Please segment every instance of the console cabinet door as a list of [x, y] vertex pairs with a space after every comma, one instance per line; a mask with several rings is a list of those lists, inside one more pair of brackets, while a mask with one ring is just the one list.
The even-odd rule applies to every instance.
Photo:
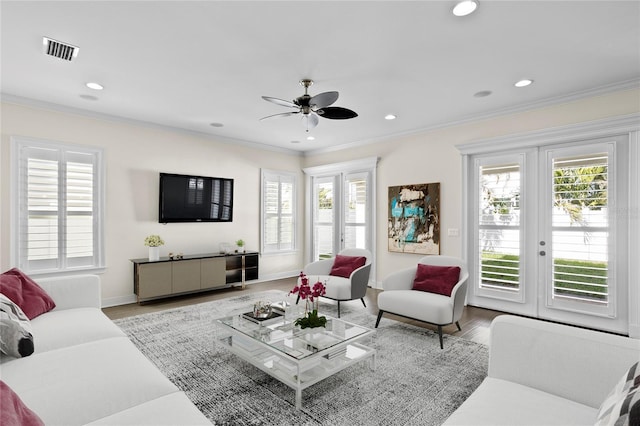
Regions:
[[218, 258], [201, 259], [201, 289], [207, 289], [226, 286], [226, 262], [224, 257], [216, 257]]
[[138, 297], [142, 299], [158, 297], [159, 296], [168, 295], [172, 293], [172, 262], [162, 262], [160, 263], [151, 263], [141, 264], [137, 266], [138, 280]]
[[200, 290], [201, 274], [200, 267], [201, 259], [196, 259], [194, 260], [182, 260], [173, 262], [172, 278], [173, 282], [173, 293], [180, 293]]

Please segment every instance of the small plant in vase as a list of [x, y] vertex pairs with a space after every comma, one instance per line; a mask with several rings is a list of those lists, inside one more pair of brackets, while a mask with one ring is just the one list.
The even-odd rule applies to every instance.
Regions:
[[237, 251], [243, 252], [246, 250], [244, 249], [245, 243], [243, 239], [238, 239], [236, 242], [236, 247], [237, 245], [238, 249]]
[[144, 241], [144, 245], [149, 247], [149, 261], [155, 261], [159, 260], [159, 247], [165, 244], [162, 238], [158, 235], [148, 235]]
[[294, 324], [301, 327], [302, 329], [306, 328], [325, 327], [327, 321], [326, 317], [318, 315], [319, 297], [326, 294], [326, 287], [322, 282], [318, 281], [311, 288], [308, 277], [302, 272], [300, 274], [300, 286], [296, 285], [289, 294], [293, 294], [297, 293], [301, 299], [305, 300], [305, 316], [297, 319]]

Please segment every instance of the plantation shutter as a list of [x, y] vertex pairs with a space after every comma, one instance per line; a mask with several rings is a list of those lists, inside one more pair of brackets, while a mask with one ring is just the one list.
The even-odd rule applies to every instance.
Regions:
[[547, 306], [568, 309], [576, 309], [609, 315], [613, 315], [613, 304], [610, 282], [610, 236], [612, 232], [610, 221], [611, 206], [615, 206], [609, 170], [611, 154], [609, 144], [599, 144], [590, 149], [582, 148], [575, 150], [553, 150], [548, 153], [548, 162], [551, 166], [552, 175], [550, 188], [552, 204], [551, 220], [551, 256], [549, 260], [552, 273], [547, 294]]
[[521, 279], [522, 235], [520, 200], [522, 193], [522, 184], [521, 173], [523, 158], [519, 156], [508, 156], [501, 158], [487, 158], [477, 161], [476, 168], [478, 202], [476, 212], [477, 240], [478, 248], [476, 252], [478, 257], [478, 294], [516, 301], [524, 301], [524, 291]]
[[101, 231], [99, 193], [99, 170], [100, 152], [93, 149], [85, 150], [81, 148], [41, 142], [19, 141], [16, 143], [18, 155], [17, 179], [18, 183], [17, 228], [17, 262], [20, 268], [27, 272], [47, 272], [102, 267], [101, 248]]
[[291, 174], [285, 173], [271, 172], [263, 171], [263, 178], [262, 191], [263, 201], [262, 205], [263, 217], [263, 229], [262, 236], [263, 252], [289, 251], [295, 249], [295, 176]]

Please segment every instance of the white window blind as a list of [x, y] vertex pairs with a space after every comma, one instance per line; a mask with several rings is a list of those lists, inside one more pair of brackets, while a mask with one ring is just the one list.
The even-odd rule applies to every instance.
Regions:
[[26, 139], [14, 139], [14, 177], [17, 203], [14, 208], [17, 225], [13, 242], [17, 258], [14, 262], [20, 269], [30, 273], [47, 273], [70, 270], [99, 268], [103, 267], [102, 230], [102, 179], [101, 150]]
[[296, 179], [293, 173], [262, 170], [262, 253], [289, 251], [295, 250], [296, 237], [295, 232]]

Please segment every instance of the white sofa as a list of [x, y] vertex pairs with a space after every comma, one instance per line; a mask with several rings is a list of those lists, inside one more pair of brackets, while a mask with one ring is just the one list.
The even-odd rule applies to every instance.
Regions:
[[491, 327], [488, 376], [476, 390], [446, 421], [445, 425], [592, 425], [596, 423], [600, 406], [614, 387], [632, 365], [640, 360], [640, 341], [620, 336], [514, 316], [505, 315], [495, 318]]
[[31, 320], [36, 351], [26, 358], [14, 358], [2, 355], [0, 366], [0, 377], [46, 425], [79, 425], [83, 424], [118, 425], [183, 425], [212, 424], [181, 391], [173, 384], [140, 352], [120, 329], [102, 313], [100, 303], [100, 279], [93, 274], [72, 277], [41, 279], [35, 281], [55, 300], [56, 308]]

